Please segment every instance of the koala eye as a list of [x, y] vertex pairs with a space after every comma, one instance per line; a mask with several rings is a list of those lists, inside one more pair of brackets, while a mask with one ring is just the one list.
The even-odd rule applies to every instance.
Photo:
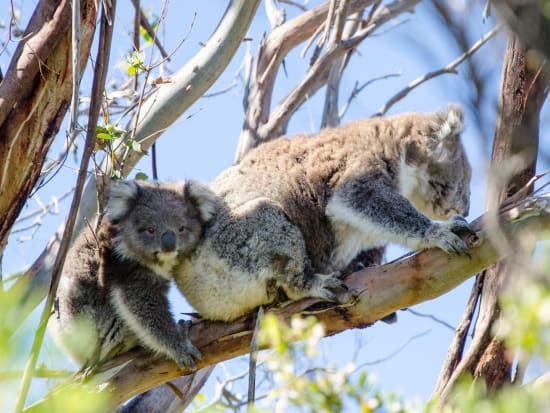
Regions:
[[184, 232], [186, 229], [187, 228], [183, 225], [179, 227], [178, 230], [180, 233]]
[[151, 227], [147, 227], [147, 229], [146, 229], [148, 233], [153, 234], [155, 233], [155, 228]]

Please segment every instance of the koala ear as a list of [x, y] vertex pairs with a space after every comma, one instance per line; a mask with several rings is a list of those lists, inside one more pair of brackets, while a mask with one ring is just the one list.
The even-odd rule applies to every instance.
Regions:
[[463, 130], [463, 109], [458, 105], [449, 105], [446, 111], [438, 113], [436, 119], [432, 125], [433, 129], [433, 135], [438, 141], [434, 155], [442, 161], [454, 158], [461, 145], [460, 140], [460, 135]]
[[440, 140], [445, 142], [452, 141], [456, 141], [463, 129], [463, 109], [458, 105], [449, 105], [446, 111], [437, 114], [438, 119], [433, 123], [434, 135]]
[[221, 201], [219, 197], [205, 185], [192, 180], [190, 181], [186, 181], [184, 187], [184, 197], [195, 205], [199, 212], [201, 218], [204, 222], [208, 222], [218, 211], [221, 205]]
[[139, 185], [134, 181], [112, 181], [109, 187], [108, 199], [106, 208], [108, 217], [111, 219], [118, 219], [124, 216], [128, 211], [132, 203], [131, 201], [137, 197], [139, 193]]

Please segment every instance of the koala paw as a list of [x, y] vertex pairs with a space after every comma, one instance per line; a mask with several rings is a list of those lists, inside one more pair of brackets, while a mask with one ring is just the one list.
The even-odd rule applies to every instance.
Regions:
[[345, 302], [349, 300], [349, 294], [347, 294], [348, 290], [341, 278], [342, 274], [339, 270], [329, 274], [313, 274], [314, 279], [312, 287], [313, 292], [313, 296], [329, 301], [333, 301], [341, 303]]
[[179, 320], [177, 326], [178, 324], [178, 331], [181, 338], [181, 346], [175, 361], [180, 368], [187, 367], [194, 371], [196, 368], [194, 360], [200, 360], [202, 357], [202, 355], [198, 349], [193, 345], [188, 336], [189, 334], [189, 329], [191, 325], [191, 321], [187, 320]]
[[427, 234], [427, 240], [429, 246], [437, 247], [448, 253], [452, 253], [469, 256], [469, 249], [468, 244], [457, 234], [468, 234], [468, 236], [477, 238], [474, 231], [469, 226], [467, 221], [461, 215], [456, 215], [446, 222], [433, 224]]

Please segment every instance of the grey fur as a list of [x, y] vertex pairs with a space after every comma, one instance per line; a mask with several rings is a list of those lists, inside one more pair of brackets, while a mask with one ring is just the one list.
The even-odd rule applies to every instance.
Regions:
[[[459, 137], [462, 127], [462, 109], [451, 105], [447, 110], [431, 114], [408, 113], [391, 117], [357, 121], [338, 128], [322, 130], [315, 138], [304, 135], [278, 139], [261, 145], [247, 154], [240, 163], [226, 170], [210, 186], [225, 202], [211, 221], [198, 248], [175, 269], [175, 280], [184, 297], [207, 319], [230, 320], [239, 317], [259, 305], [271, 303], [281, 289], [291, 300], [308, 296], [334, 300], [343, 286], [336, 272], [346, 269], [359, 253], [394, 242], [416, 249], [436, 247], [448, 252], [467, 253], [468, 247], [455, 232], [469, 229], [465, 220], [453, 214], [467, 214], [469, 206], [469, 186], [471, 171]], [[380, 261], [380, 249], [363, 256]], [[431, 221], [450, 218], [447, 222]]]
[[182, 322], [176, 323], [171, 314], [167, 296], [173, 268], [176, 262], [192, 252], [200, 238], [206, 221], [211, 218], [211, 211], [217, 209], [216, 198], [206, 187], [194, 182], [179, 184], [127, 181], [112, 183], [105, 215], [96, 234], [89, 227], [78, 237], [67, 258], [57, 293], [57, 305], [50, 321], [50, 329], [56, 342], [78, 363], [89, 367], [107, 360], [137, 345], [174, 360], [179, 366], [194, 366], [193, 358], [200, 358], [200, 354], [187, 337], [188, 324]]

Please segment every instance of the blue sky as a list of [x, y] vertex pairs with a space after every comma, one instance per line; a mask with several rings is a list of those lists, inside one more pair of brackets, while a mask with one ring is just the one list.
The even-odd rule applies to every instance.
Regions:
[[[343, 121], [370, 116], [397, 91], [422, 74], [443, 67], [461, 54], [445, 27], [436, 19], [428, 2], [422, 2], [413, 14], [399, 17], [399, 25], [388, 24], [379, 34], [364, 41], [347, 68], [342, 83], [340, 103], [345, 102], [356, 81], [363, 82], [381, 75], [400, 72], [401, 76], [377, 82], [366, 88], [353, 102]], [[360, 345], [358, 363], [366, 363], [385, 358], [417, 335], [427, 333], [410, 342], [400, 353], [384, 361], [366, 368], [375, 375], [381, 388], [398, 392], [407, 399], [429, 397], [454, 332], [430, 319], [416, 316], [408, 312], [399, 312], [399, 322], [392, 325], [379, 323], [368, 329], [351, 331], [323, 340], [324, 360], [343, 365]], [[242, 80], [236, 74], [243, 60], [245, 48], [244, 44], [223, 74], [208, 93], [215, 92], [237, 83], [229, 92], [215, 97], [199, 99], [160, 139], [157, 146], [159, 180], [197, 179], [208, 182], [232, 163], [243, 120], [242, 98], [243, 90]], [[488, 91], [486, 99], [475, 109], [483, 114], [485, 122], [482, 131], [477, 127], [471, 107], [466, 106], [466, 126], [464, 141], [473, 168], [472, 193], [470, 220], [483, 213], [487, 162], [491, 149], [481, 135], [492, 136], [505, 36], [503, 32], [481, 49], [474, 57], [487, 76], [484, 81]], [[187, 38], [168, 65], [169, 70], [175, 71], [200, 49], [200, 42], [206, 42], [224, 12], [227, 2], [219, 0], [203, 0], [169, 1], [169, 12], [160, 32], [168, 51], [172, 51], [187, 33]], [[461, 65], [457, 74], [438, 77], [419, 87], [392, 108], [390, 114], [405, 111], [429, 111], [444, 107], [450, 102], [466, 103], [471, 91], [465, 65]], [[15, 234], [11, 237], [2, 262], [4, 276], [20, 271], [32, 263], [65, 216], [70, 200], [60, 202], [58, 214], [44, 217], [41, 226], [32, 236], [30, 231]], [[110, 81], [124, 77], [123, 61], [130, 50], [128, 33], [132, 30], [132, 10], [129, 2], [120, 0], [111, 60]], [[417, 306], [413, 310], [437, 316], [454, 326], [460, 317], [469, 294], [471, 282], [467, 282], [445, 296]], [[70, 155], [55, 177], [30, 200], [23, 212], [28, 212], [60, 195], [75, 182], [78, 160]], [[287, 74], [279, 73], [275, 89], [273, 106], [301, 79], [307, 68], [309, 56], [303, 61], [299, 55], [303, 46], [299, 46], [286, 59]], [[289, 133], [318, 131], [322, 110], [323, 90], [302, 106], [290, 122]], [[481, 6], [460, 15], [468, 24], [469, 45], [494, 25], [494, 19], [482, 20]], [[251, 52], [255, 55], [262, 33], [270, 30], [262, 3], [249, 30]], [[52, 368], [66, 365], [49, 339], [41, 354], [41, 361]], [[19, 336], [26, 345], [37, 320], [34, 316], [23, 326]], [[175, 312], [184, 312], [190, 310], [183, 299], [174, 291], [171, 295]], [[64, 143], [65, 130], [63, 126], [49, 156], [54, 159]], [[151, 157], [145, 156], [136, 169], [151, 175]], [[159, 12], [161, 2], [142, 0], [144, 10]], [[14, 359], [14, 365], [22, 362], [29, 352], [23, 345]], [[228, 369], [234, 373], [244, 369], [245, 362], [228, 362]], [[4, 72], [9, 62], [10, 54], [4, 53], [0, 58], [0, 66]], [[405, 251], [398, 248], [391, 248], [386, 258], [392, 259]], [[82, 94], [89, 94], [89, 72], [82, 86]], [[39, 397], [44, 385], [34, 386], [32, 397]], [[25, 16], [29, 14], [34, 2], [24, 2]], [[9, 403], [9, 397], [0, 390], [0, 402]], [[299, 11], [287, 6], [289, 19]], [[453, 1], [458, 13], [465, 2]], [[547, 129], [542, 128], [541, 142], [548, 137]], [[224, 373], [218, 368], [213, 375], [223, 379]], [[546, 110], [544, 117], [545, 125], [550, 120]], [[7, 13], [2, 11], [0, 18], [6, 19]], [[309, 2], [309, 8], [320, 2]], [[20, 237], [32, 238], [24, 241]]]

